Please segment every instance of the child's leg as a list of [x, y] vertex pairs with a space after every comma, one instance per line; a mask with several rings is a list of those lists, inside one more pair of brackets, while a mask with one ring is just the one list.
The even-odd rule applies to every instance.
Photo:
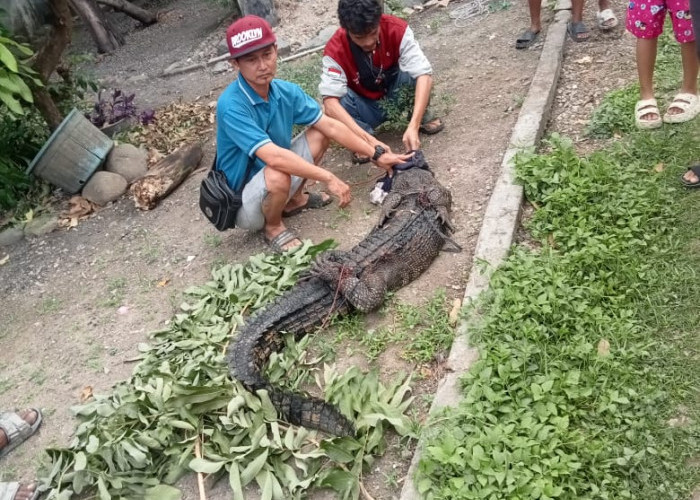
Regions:
[[694, 42], [681, 43], [681, 49], [683, 72], [683, 81], [681, 91], [682, 92], [693, 94], [697, 94], [697, 80], [699, 68], [695, 45], [698, 41]]
[[[658, 38], [638, 38], [636, 45], [636, 58], [638, 74], [640, 85], [640, 96], [641, 100], [654, 99], [653, 77], [657, 51]], [[655, 120], [660, 118], [659, 113], [653, 112], [641, 116], [642, 121]]]

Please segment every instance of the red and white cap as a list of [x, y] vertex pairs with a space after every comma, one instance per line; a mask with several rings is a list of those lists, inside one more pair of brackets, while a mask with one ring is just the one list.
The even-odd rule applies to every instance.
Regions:
[[269, 23], [262, 18], [254, 15], [247, 15], [237, 20], [228, 27], [226, 34], [228, 46], [231, 58], [235, 59], [252, 52], [276, 43], [276, 38]]

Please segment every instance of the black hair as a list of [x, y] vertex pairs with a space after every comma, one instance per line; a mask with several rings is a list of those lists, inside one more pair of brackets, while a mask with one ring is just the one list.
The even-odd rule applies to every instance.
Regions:
[[352, 34], [363, 35], [371, 31], [379, 25], [382, 9], [381, 0], [339, 0], [338, 9], [338, 15], [340, 26]]

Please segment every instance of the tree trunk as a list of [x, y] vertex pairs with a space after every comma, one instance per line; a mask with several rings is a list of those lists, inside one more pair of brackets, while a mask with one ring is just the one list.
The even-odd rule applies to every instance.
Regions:
[[182, 147], [161, 160], [149, 170], [149, 174], [139, 179], [132, 184], [130, 190], [134, 198], [136, 207], [143, 210], [149, 210], [155, 208], [159, 201], [172, 192], [197, 166], [202, 158], [203, 153], [200, 144], [189, 144]]
[[[72, 17], [68, 5], [68, 0], [50, 0], [50, 6], [54, 15], [54, 21], [51, 33], [44, 45], [35, 55], [32, 65], [42, 81], [46, 86], [52, 74], [59, 63], [63, 52], [70, 41], [72, 26]], [[36, 107], [43, 116], [51, 130], [55, 130], [62, 121], [63, 117], [46, 88], [32, 85], [32, 90]]]
[[126, 14], [147, 26], [157, 22], [157, 16], [152, 12], [142, 8], [126, 0], [97, 0], [98, 3], [109, 6]]
[[88, 28], [96, 44], [99, 53], [107, 53], [112, 52], [122, 45], [124, 41], [123, 37], [115, 30], [110, 25], [104, 13], [100, 8], [95, 0], [69, 0], [71, 6], [79, 15]]

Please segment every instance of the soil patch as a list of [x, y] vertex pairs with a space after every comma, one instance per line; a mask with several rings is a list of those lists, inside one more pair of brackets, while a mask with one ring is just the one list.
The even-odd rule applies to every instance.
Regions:
[[[0, 267], [0, 295], [4, 299], [0, 317], [0, 408], [42, 407], [47, 415], [40, 433], [3, 460], [0, 479], [32, 479], [43, 448], [68, 445], [76, 423], [70, 411], [87, 385], [100, 394], [130, 374], [138, 343], [148, 341], [148, 333], [166, 324], [181, 304], [183, 289], [206, 281], [212, 266], [226, 262], [240, 262], [264, 249], [260, 235], [234, 229], [220, 234], [202, 217], [197, 206], [199, 183], [205, 173], [203, 167], [151, 212], [139, 212], [127, 196], [70, 230], [62, 229], [38, 239], [26, 240], [9, 248], [10, 260]], [[445, 289], [449, 301], [462, 296], [484, 210], [496, 178], [518, 110], [537, 65], [540, 44], [533, 50], [515, 51], [513, 42], [527, 21], [527, 12], [521, 5], [487, 15], [463, 27], [456, 27], [447, 11], [460, 3], [452, 3], [448, 9], [430, 10], [409, 20], [434, 67], [437, 95], [448, 96], [451, 104], [444, 131], [436, 136], [422, 136], [425, 156], [441, 182], [453, 191], [454, 240], [465, 249], [460, 253], [443, 253], [422, 277], [396, 294], [396, 301], [423, 304], [440, 288]], [[234, 78], [231, 72], [215, 74], [208, 69], [163, 79], [156, 76], [172, 63], [189, 59], [195, 63], [214, 55], [231, 15], [212, 1], [177, 0], [163, 5], [160, 23], [145, 29], [128, 28], [127, 46], [95, 63], [93, 70], [105, 85], [136, 93], [139, 106], [157, 107], [179, 99], [191, 101], [204, 95], [208, 103]], [[316, 242], [333, 237], [341, 249], [353, 246], [369, 231], [379, 211], [367, 198], [378, 170], [351, 164], [349, 152], [333, 149], [325, 160], [326, 166], [353, 186], [354, 203], [342, 211], [334, 204], [324, 209], [305, 212], [288, 220], [292, 229]], [[279, 35], [300, 44], [334, 21], [335, 2], [316, 0], [308, 2], [281, 2]], [[395, 443], [365, 481], [374, 498], [397, 498], [412, 454]], [[440, 375], [439, 364], [432, 364], [415, 387], [419, 411], [424, 412]], [[395, 350], [389, 349], [376, 360], [385, 375], [417, 368], [397, 358]], [[610, 42], [597, 40], [567, 50], [608, 50]], [[206, 143], [202, 166], [210, 166], [214, 153], [213, 135]], [[210, 499], [230, 497], [224, 480], [208, 494]], [[184, 498], [197, 498], [196, 485], [190, 479], [183, 484]], [[382, 136], [394, 149], [400, 149], [400, 135]], [[603, 90], [598, 83], [587, 89], [579, 82], [581, 97], [594, 89]], [[382, 318], [372, 316], [367, 321], [381, 324]]]

